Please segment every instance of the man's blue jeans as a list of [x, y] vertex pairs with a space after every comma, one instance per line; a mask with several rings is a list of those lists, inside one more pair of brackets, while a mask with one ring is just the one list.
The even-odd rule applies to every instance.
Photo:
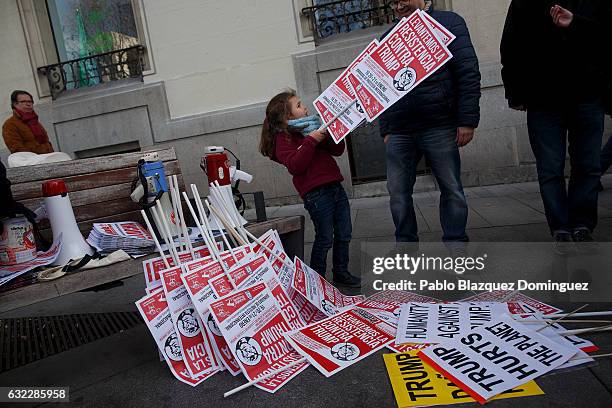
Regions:
[[336, 182], [315, 189], [307, 193], [304, 197], [304, 207], [309, 213], [315, 229], [315, 238], [311, 253], [310, 266], [325, 278], [327, 263], [327, 254], [333, 244], [333, 277], [342, 276], [348, 274], [349, 252], [349, 247], [352, 231], [352, 227], [349, 202], [345, 191], [340, 183]]
[[440, 220], [443, 232], [443, 241], [447, 242], [460, 241], [468, 241], [466, 230], [468, 208], [460, 177], [461, 169], [459, 151], [456, 142], [456, 127], [430, 129], [409, 134], [392, 134], [386, 146], [387, 158], [387, 185], [390, 196], [390, 207], [396, 230], [395, 234], [397, 242], [418, 242], [418, 231], [412, 195], [415, 182], [417, 165], [423, 154], [427, 158], [440, 189], [441, 194], [440, 203]]
[[[574, 228], [585, 227], [592, 231], [597, 224], [598, 188], [601, 173], [600, 154], [604, 125], [604, 110], [601, 103], [596, 100], [582, 103], [566, 103], [563, 107], [554, 109], [529, 109], [527, 117], [530, 142], [536, 159], [538, 178], [548, 224], [552, 233], [559, 231], [571, 232]], [[569, 183], [566, 188], [564, 171], [568, 139], [571, 171]]]
[[606, 173], [612, 164], [612, 136], [610, 136], [607, 142], [602, 149], [600, 159], [601, 157], [601, 171], [602, 175]]

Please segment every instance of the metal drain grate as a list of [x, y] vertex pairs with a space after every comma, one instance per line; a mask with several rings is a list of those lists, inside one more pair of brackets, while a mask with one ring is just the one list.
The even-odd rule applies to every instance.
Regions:
[[94, 341], [128, 329], [144, 322], [138, 312], [116, 312], [114, 313], [79, 314], [68, 315], [0, 319], [0, 373]]

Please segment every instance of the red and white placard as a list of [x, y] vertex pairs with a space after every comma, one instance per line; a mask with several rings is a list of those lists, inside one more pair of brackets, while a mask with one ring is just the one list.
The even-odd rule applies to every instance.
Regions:
[[285, 335], [295, 349], [301, 354], [323, 374], [328, 377], [361, 360], [392, 342], [395, 336], [395, 327], [380, 319], [366, 310], [355, 307]]
[[[142, 262], [146, 285], [148, 287], [154, 287], [161, 284], [159, 273], [162, 270], [166, 269], [165, 263], [161, 257], [155, 257], [145, 260]], [[202, 246], [194, 248], [194, 256], [192, 256], [190, 251], [184, 251], [178, 252], [180, 262], [183, 263], [191, 261], [194, 259], [200, 259], [209, 257], [210, 253], [209, 249], [205, 246]], [[166, 259], [171, 268], [175, 266], [172, 258], [169, 254]], [[221, 249], [220, 243], [219, 245], [219, 249]]]
[[165, 360], [174, 376], [180, 381], [194, 387], [206, 379], [208, 375], [197, 378], [192, 378], [184, 362], [181, 349], [178, 340], [167, 303], [165, 294], [162, 288], [142, 298], [135, 303]]
[[[272, 372], [294, 363], [303, 358], [290, 345], [282, 334], [290, 330], [289, 324], [282, 314], [280, 306], [270, 291], [263, 282], [256, 285], [233, 293], [211, 303], [210, 310], [229, 346], [243, 373], [249, 381], [265, 376]], [[256, 383], [256, 387], [272, 393], [276, 391], [306, 368], [309, 363], [305, 363], [296, 365], [271, 377]]]
[[342, 309], [364, 300], [364, 296], [345, 296], [335, 287], [297, 257], [294, 260], [295, 267], [292, 284], [293, 289], [299, 293], [322, 312], [328, 316], [332, 316]]
[[[263, 256], [259, 256], [249, 263], [228, 272], [232, 277], [236, 285], [236, 289], [241, 289], [252, 286], [257, 283], [263, 282], [268, 287], [279, 304], [284, 317], [290, 325], [291, 330], [295, 330], [303, 327], [305, 323], [301, 318], [296, 307], [282, 287], [272, 266], [268, 260]], [[228, 295], [229, 282], [225, 276], [219, 276], [211, 281], [211, 288], [219, 298]]]
[[210, 314], [209, 305], [216, 298], [211, 288], [210, 280], [220, 276], [224, 276], [224, 272], [219, 262], [213, 261], [209, 261], [208, 263], [182, 275], [181, 279], [185, 286], [196, 310], [202, 322], [205, 322], [206, 328], [211, 337], [213, 348], [216, 354], [220, 358], [222, 363], [234, 376], [240, 372], [240, 368], [227, 344], [216, 323]]
[[335, 143], [342, 141], [349, 133], [360, 125], [365, 120], [365, 116], [360, 106], [354, 103], [356, 97], [350, 84], [348, 77], [352, 68], [360, 62], [378, 46], [378, 41], [374, 39], [340, 75], [313, 103], [315, 109], [322, 119], [324, 123], [327, 123], [350, 105], [353, 105], [348, 110], [337, 119], [330, 124], [327, 129], [331, 135]]
[[364, 300], [358, 303], [357, 306], [367, 310], [381, 319], [386, 321], [396, 326], [400, 315], [400, 309], [402, 305], [411, 302], [436, 303], [440, 301], [434, 298], [410, 292], [397, 290], [384, 290], [376, 293]]
[[353, 68], [349, 80], [369, 122], [374, 120], [405, 95], [434, 73], [451, 59], [452, 55], [442, 40], [438, 38], [421, 12], [417, 11], [407, 18], [402, 19], [380, 43], [378, 47]]
[[181, 279], [182, 267], [173, 267], [160, 273], [163, 287], [174, 326], [177, 333], [179, 343], [183, 352], [183, 358], [192, 377], [197, 377], [201, 375], [214, 373], [219, 370], [218, 363], [210, 346], [210, 340], [206, 330], [202, 330], [203, 325], [188, 294], [187, 290]]
[[449, 30], [432, 17], [429, 13], [423, 12], [422, 15], [438, 38], [447, 46], [455, 40], [456, 36]]

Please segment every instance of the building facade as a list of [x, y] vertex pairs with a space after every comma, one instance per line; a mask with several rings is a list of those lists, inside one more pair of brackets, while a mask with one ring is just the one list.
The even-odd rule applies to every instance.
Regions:
[[[240, 157], [243, 169], [254, 175], [254, 184], [241, 188], [245, 191], [263, 190], [269, 202], [294, 202], [298, 198], [285, 169], [258, 154], [257, 146], [267, 100], [285, 88], [294, 88], [310, 104], [370, 41], [387, 29], [391, 21], [385, 13], [386, 0], [325, 1], [321, 0], [231, 0], [8, 0], [0, 2], [0, 93], [5, 99], [2, 118], [10, 116], [9, 94], [14, 89], [30, 90], [37, 102], [36, 109], [56, 148], [79, 158], [157, 147], [175, 146], [186, 183], [196, 183], [203, 192], [207, 181], [199, 165], [205, 146], [218, 145], [229, 148]], [[465, 186], [503, 183], [535, 179], [535, 167], [527, 136], [525, 114], [507, 109], [500, 77], [499, 43], [509, 0], [436, 0], [436, 7], [456, 11], [467, 20], [480, 62], [482, 77], [482, 121], [473, 142], [461, 151]], [[348, 192], [354, 197], [386, 194], [384, 148], [375, 124], [364, 126], [349, 137], [349, 153], [338, 159]], [[138, 50], [142, 66], [135, 68], [128, 62], [116, 62], [120, 56], [106, 52], [130, 47]], [[425, 167], [417, 187], [421, 189], [436, 188]], [[103, 55], [78, 65], [69, 61], [94, 55]], [[46, 67], [62, 63], [62, 70]], [[9, 153], [0, 144], [3, 159]], [[111, 76], [124, 78], [116, 81], [107, 81]], [[52, 74], [62, 72], [59, 82]]]

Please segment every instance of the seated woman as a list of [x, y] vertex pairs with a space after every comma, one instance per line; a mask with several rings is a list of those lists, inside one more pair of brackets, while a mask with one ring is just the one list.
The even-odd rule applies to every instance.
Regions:
[[11, 153], [22, 152], [30, 152], [38, 154], [52, 153], [54, 151], [49, 139], [46, 131], [38, 120], [38, 116], [33, 108], [33, 99], [31, 94], [25, 91], [20, 90], [12, 91], [11, 98], [11, 104], [13, 115], [5, 121], [2, 127], [2, 134], [6, 145]]

